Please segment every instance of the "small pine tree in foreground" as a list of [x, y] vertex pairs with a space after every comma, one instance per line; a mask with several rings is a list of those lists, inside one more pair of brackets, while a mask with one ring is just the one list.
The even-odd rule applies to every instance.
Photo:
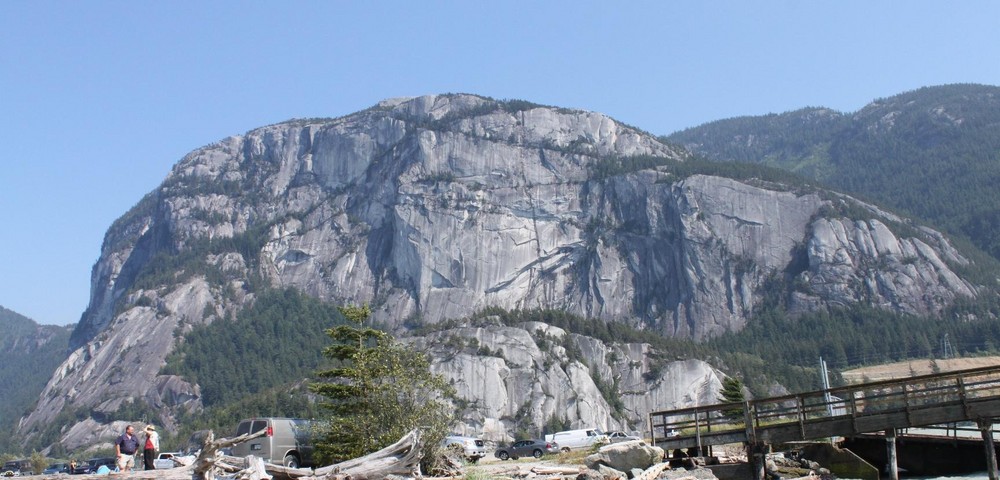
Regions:
[[723, 412], [725, 416], [731, 420], [738, 421], [743, 419], [743, 411], [742, 404], [746, 399], [744, 391], [745, 388], [741, 380], [735, 377], [726, 377], [723, 381], [719, 401], [726, 403], [738, 403], [742, 405], [738, 408], [734, 408], [728, 409]]
[[430, 453], [440, 444], [453, 420], [453, 409], [445, 399], [453, 394], [453, 390], [443, 376], [430, 373], [430, 362], [426, 355], [398, 342], [386, 333], [364, 325], [371, 313], [366, 307], [341, 307], [340, 312], [351, 322], [325, 331], [336, 342], [324, 350], [324, 355], [333, 360], [337, 366], [317, 373], [321, 381], [310, 384], [310, 390], [327, 398], [321, 405], [332, 414], [317, 434], [316, 453], [320, 461], [329, 464], [360, 457], [390, 445], [415, 428], [420, 428], [424, 445], [424, 459], [430, 458]]

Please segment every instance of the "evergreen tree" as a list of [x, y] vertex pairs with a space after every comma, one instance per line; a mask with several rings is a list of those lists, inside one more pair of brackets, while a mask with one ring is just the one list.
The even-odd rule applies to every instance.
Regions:
[[[35, 474], [39, 474], [49, 466], [49, 462], [46, 456], [40, 452], [36, 451], [33, 451], [29, 459], [31, 464], [31, 472]], [[22, 471], [22, 476], [24, 473]]]
[[444, 377], [430, 373], [430, 362], [426, 355], [398, 342], [386, 333], [364, 325], [370, 314], [368, 307], [340, 307], [341, 312], [352, 324], [338, 326], [325, 331], [336, 342], [324, 350], [324, 354], [336, 362], [335, 368], [318, 372], [317, 376], [323, 380], [310, 385], [311, 390], [327, 398], [323, 405], [332, 415], [318, 434], [319, 440], [315, 446], [320, 460], [330, 463], [356, 458], [390, 445], [414, 428], [420, 427], [424, 444], [424, 459], [440, 443], [452, 422], [452, 408], [444, 399], [454, 393]]
[[739, 403], [740, 407], [735, 407], [730, 409], [726, 409], [723, 413], [732, 420], [739, 420], [743, 418], [743, 409], [742, 405], [745, 401], [744, 386], [741, 380], [735, 377], [726, 377], [723, 381], [722, 389], [720, 391], [720, 401], [726, 403]]

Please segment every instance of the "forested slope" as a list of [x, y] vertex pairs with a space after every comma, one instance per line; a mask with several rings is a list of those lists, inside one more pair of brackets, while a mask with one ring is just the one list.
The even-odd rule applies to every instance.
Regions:
[[828, 186], [925, 219], [937, 227], [964, 236], [995, 257], [1000, 258], [1000, 190], [996, 186], [1000, 180], [1000, 87], [966, 84], [929, 87], [874, 101], [857, 112], [844, 114], [823, 108], [808, 108], [782, 114], [721, 120], [668, 135], [666, 139], [686, 146], [695, 152], [714, 160], [757, 163], [791, 170]]
[[[8, 309], [0, 307], [0, 357], [0, 431], [12, 432], [22, 414], [33, 407], [51, 374], [67, 354], [68, 342], [71, 327], [47, 326], [40, 326], [30, 319]], [[0, 435], [0, 451], [10, 451], [10, 435]]]

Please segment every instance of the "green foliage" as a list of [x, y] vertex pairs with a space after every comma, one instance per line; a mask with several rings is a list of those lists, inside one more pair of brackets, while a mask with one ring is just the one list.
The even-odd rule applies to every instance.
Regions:
[[874, 102], [855, 114], [845, 115], [822, 109], [806, 109], [782, 114], [722, 120], [669, 135], [669, 141], [687, 145], [715, 160], [769, 165], [795, 172], [861, 198], [865, 198], [921, 218], [950, 233], [966, 237], [995, 258], [1000, 258], [1000, 191], [996, 187], [1000, 172], [1000, 93], [999, 87], [979, 85], [947, 85], [921, 89]]
[[678, 166], [681, 162], [670, 158], [645, 155], [640, 156], [616, 157], [608, 157], [600, 159], [590, 165], [590, 175], [593, 180], [603, 180], [615, 176], [661, 166]]
[[505, 111], [509, 113], [516, 113], [542, 107], [545, 106], [524, 100], [512, 99], [500, 101], [500, 107]]
[[410, 124], [416, 127], [439, 131], [446, 130], [451, 125], [462, 120], [495, 113], [501, 111], [512, 114], [544, 106], [523, 100], [498, 100], [488, 97], [479, 97], [485, 101], [477, 106], [452, 111], [438, 119], [414, 118], [403, 118]]
[[178, 375], [201, 386], [202, 400], [206, 407], [226, 404], [250, 394], [264, 391], [276, 385], [286, 385], [300, 381], [324, 363], [323, 349], [326, 344], [325, 338], [314, 333], [345, 322], [337, 309], [288, 287], [284, 290], [267, 290], [259, 294], [252, 306], [241, 312], [234, 321], [218, 320], [210, 324], [196, 327], [185, 337], [185, 341], [169, 356], [161, 373]]
[[591, 369], [591, 377], [595, 385], [602, 396], [611, 408], [613, 416], [618, 419], [624, 419], [626, 414], [626, 408], [621, 396], [619, 386], [619, 379], [614, 377], [611, 381], [607, 381], [601, 377], [596, 369]]
[[424, 354], [397, 342], [390, 335], [363, 325], [371, 313], [367, 307], [341, 307], [341, 313], [353, 324], [337, 326], [326, 331], [334, 343], [323, 351], [337, 366], [316, 373], [321, 381], [309, 385], [311, 390], [327, 399], [322, 405], [332, 414], [318, 436], [316, 451], [319, 458], [330, 463], [359, 457], [390, 445], [414, 428], [421, 428], [425, 447], [425, 459], [432, 458], [429, 454], [445, 436], [453, 419], [451, 409], [442, 399], [453, 394], [453, 390], [443, 377], [430, 373], [430, 361]]
[[40, 474], [43, 470], [49, 466], [49, 462], [47, 457], [43, 454], [37, 450], [33, 451], [29, 459], [31, 463], [31, 469], [34, 474]]
[[728, 178], [749, 183], [767, 182], [769, 188], [782, 188], [794, 189], [801, 193], [812, 192], [816, 190], [805, 178], [781, 169], [755, 164], [713, 161], [700, 156], [693, 156], [683, 159], [678, 159], [645, 155], [597, 158], [590, 164], [590, 175], [592, 180], [601, 180], [646, 169], [655, 169], [664, 175], [664, 181], [678, 181], [694, 175], [707, 175]]
[[500, 419], [511, 426], [508, 430], [513, 437], [519, 439], [532, 438], [540, 436], [537, 426], [533, 424], [530, 414], [531, 406], [530, 400], [524, 402], [513, 415], [505, 415]]
[[[487, 308], [467, 319], [443, 322], [420, 329], [421, 333], [463, 325], [476, 326], [500, 325], [515, 326], [528, 322], [541, 322], [606, 342], [647, 343], [654, 347], [648, 358], [649, 371], [644, 373], [644, 380], [651, 381], [659, 377], [667, 362], [689, 358], [704, 359], [742, 381], [754, 396], [767, 396], [773, 384], [781, 384], [794, 393], [821, 389], [816, 363], [821, 355], [833, 369], [933, 356], [938, 353], [935, 347], [947, 332], [956, 351], [963, 355], [979, 355], [997, 352], [1000, 347], [1000, 324], [991, 319], [1000, 318], [1000, 304], [996, 296], [986, 293], [978, 300], [959, 300], [938, 319], [902, 314], [862, 305], [857, 305], [805, 314], [790, 315], [783, 309], [789, 286], [779, 275], [765, 283], [761, 293], [764, 299], [744, 329], [700, 342], [664, 337], [653, 331], [636, 329], [623, 323], [584, 318], [557, 310], [527, 310], [507, 311], [497, 308]], [[573, 351], [573, 341], [563, 341], [568, 357], [586, 363], [581, 355]]]
[[135, 421], [145, 423], [163, 424], [157, 411], [147, 403], [142, 401], [129, 400], [121, 404], [118, 409], [112, 413], [105, 415], [99, 415], [93, 412], [91, 416], [97, 416], [99, 421], [112, 421], [116, 420]]
[[74, 423], [84, 420], [91, 416], [91, 409], [81, 408], [75, 409], [65, 408], [56, 415], [55, 419], [42, 426], [40, 430], [30, 440], [25, 447], [28, 449], [43, 449], [50, 445], [57, 444], [58, 440], [63, 428]]
[[661, 140], [687, 145], [694, 145], [696, 151], [710, 153], [713, 158], [720, 157], [743, 163], [754, 163], [773, 166], [812, 177], [825, 174], [829, 170], [827, 157], [821, 149], [817, 150], [815, 145], [828, 145], [834, 135], [830, 132], [835, 132], [850, 124], [850, 119], [841, 113], [821, 108], [806, 108], [780, 115], [770, 114], [758, 117], [739, 117], [710, 123], [670, 135]]
[[[102, 251], [115, 251], [121, 248], [125, 244], [135, 241], [141, 234], [146, 223], [138, 220], [142, 218], [151, 216], [155, 211], [158, 200], [158, 196], [156, 192], [152, 192], [147, 194], [135, 205], [123, 215], [113, 222], [105, 235]], [[127, 228], [132, 228], [132, 231], [128, 231]]]
[[430, 174], [424, 177], [419, 180], [420, 182], [425, 184], [446, 183], [453, 183], [456, 179], [455, 175], [451, 172], [445, 171]]
[[[938, 319], [902, 314], [863, 305], [855, 305], [795, 316], [787, 315], [779, 302], [767, 303], [760, 308], [742, 331], [725, 334], [705, 342], [705, 346], [722, 360], [727, 371], [740, 375], [756, 395], [764, 395], [769, 381], [778, 381], [794, 392], [821, 389], [815, 365], [821, 355], [833, 369], [884, 363], [914, 358], [927, 358], [940, 354], [936, 347], [946, 333], [961, 355], [978, 355], [996, 352], [1000, 329], [995, 320], [1000, 312], [995, 296], [985, 292], [982, 299], [958, 301]], [[770, 372], [771, 379], [761, 377], [761, 371]]]
[[546, 435], [562, 431], [569, 430], [572, 426], [572, 424], [566, 416], [560, 416], [554, 413], [546, 422], [543, 428], [543, 434]]
[[[738, 378], [730, 376], [723, 379], [722, 387], [719, 393], [719, 401], [723, 403], [738, 403], [742, 404], [746, 399], [744, 392], [744, 385]], [[743, 418], [743, 408], [734, 408], [725, 410], [723, 413], [726, 417], [732, 420], [737, 420]]]
[[736, 377], [730, 377], [725, 378], [722, 383], [722, 387], [719, 393], [719, 401], [726, 403], [741, 403], [745, 401], [744, 386], [742, 382]]
[[262, 417], [319, 418], [320, 413], [319, 408], [306, 388], [305, 381], [289, 385], [281, 385], [242, 396], [238, 399], [209, 407], [200, 412], [181, 412], [178, 417], [179, 432], [170, 436], [165, 429], [161, 434], [161, 450], [178, 450], [184, 448], [188, 439], [198, 431], [212, 430], [218, 438], [235, 435], [236, 426], [242, 419]]
[[[266, 243], [271, 224], [258, 224], [250, 227], [245, 231], [232, 237], [191, 239], [181, 251], [169, 249], [160, 250], [141, 267], [131, 288], [135, 290], [144, 289], [154, 289], [161, 286], [175, 284], [198, 275], [204, 276], [210, 284], [221, 285], [229, 278], [219, 267], [209, 264], [204, 260], [208, 256], [232, 252], [239, 253], [247, 264], [251, 273], [259, 263], [260, 252]], [[259, 279], [250, 278], [251, 284], [259, 283]]]
[[[51, 375], [67, 355], [70, 332], [70, 328], [57, 326], [40, 326], [33, 321], [8, 309], [0, 307], [0, 349], [0, 388], [3, 398], [0, 402], [0, 431], [11, 432], [15, 430], [19, 419], [33, 408]], [[20, 447], [13, 435], [0, 435], [0, 451], [19, 451]]]

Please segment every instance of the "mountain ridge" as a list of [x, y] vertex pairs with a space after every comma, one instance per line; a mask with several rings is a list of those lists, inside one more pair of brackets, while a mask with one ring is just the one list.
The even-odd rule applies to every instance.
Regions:
[[[253, 130], [192, 151], [176, 164], [164, 182], [110, 227], [93, 273], [91, 301], [72, 337], [73, 352], [51, 378], [36, 408], [22, 420], [18, 431], [29, 440], [66, 411], [90, 411], [88, 419], [76, 419], [59, 440], [64, 446], [81, 446], [89, 437], [114, 432], [108, 418], [139, 405], [171, 430], [179, 414], [204, 409], [200, 386], [192, 379], [162, 371], [162, 364], [190, 332], [206, 324], [231, 321], [269, 287], [293, 288], [324, 303], [370, 303], [376, 321], [394, 330], [466, 317], [487, 308], [560, 310], [606, 322], [622, 322], [672, 337], [699, 340], [742, 329], [775, 284], [791, 311], [808, 312], [844, 305], [865, 304], [895, 312], [933, 316], [960, 299], [975, 299], [990, 287], [974, 284], [961, 270], [972, 262], [941, 235], [870, 205], [807, 185], [782, 185], [749, 175], [738, 180], [699, 173], [689, 153], [601, 114], [469, 95], [435, 95], [386, 101], [368, 110], [330, 120], [295, 120]], [[437, 369], [502, 380], [508, 401], [477, 411], [476, 426], [502, 437], [517, 429], [519, 408], [529, 399], [556, 395], [590, 407], [574, 410], [571, 423], [621, 426], [635, 419], [609, 416], [614, 406], [601, 392], [617, 377], [651, 389], [670, 372], [687, 371], [698, 386], [695, 393], [665, 386], [658, 403], [685, 407], [716, 396], [720, 372], [705, 363], [656, 365], [644, 358], [649, 347], [606, 344], [550, 331], [608, 357], [581, 361], [556, 348], [550, 359], [515, 329], [455, 329], [454, 334], [488, 342], [488, 355], [464, 355], [465, 369], [455, 370], [438, 354]], [[551, 402], [528, 412], [534, 426], [548, 421], [557, 410]], [[469, 403], [489, 394], [485, 382], [466, 388]], [[517, 345], [518, 357], [494, 354], [504, 345]], [[650, 406], [636, 399], [632, 415]], [[434, 347], [432, 339], [417, 339], [414, 343]], [[547, 372], [552, 364], [565, 365], [560, 372]]]
[[[0, 427], [9, 431], [14, 430], [21, 415], [36, 403], [47, 379], [68, 353], [68, 342], [71, 326], [40, 325], [31, 319], [0, 305], [0, 330], [5, 333], [0, 340], [0, 357], [4, 358], [0, 365], [0, 391], [4, 392], [3, 400], [0, 404]], [[12, 451], [11, 435], [5, 435], [0, 442], [0, 451]]]
[[974, 84], [954, 84], [922, 88], [876, 100], [852, 113], [842, 113], [823, 108], [807, 108], [779, 114], [718, 120], [662, 137], [713, 160], [760, 163], [796, 172], [830, 187], [920, 218], [943, 230], [968, 237], [976, 246], [1000, 259], [1000, 202], [994, 187], [1000, 175], [1000, 87]]

